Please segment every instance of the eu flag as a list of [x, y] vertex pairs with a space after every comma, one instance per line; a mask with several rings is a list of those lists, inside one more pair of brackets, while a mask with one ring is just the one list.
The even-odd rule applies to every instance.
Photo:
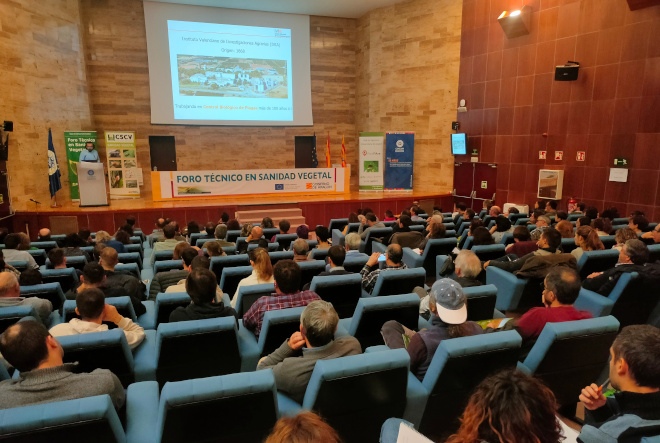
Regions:
[[318, 162], [316, 146], [316, 137], [315, 132], [313, 137], [312, 154], [312, 164], [314, 168], [317, 168], [318, 166]]
[[52, 134], [51, 129], [49, 129], [48, 144], [48, 157], [49, 179], [49, 183], [51, 198], [54, 197], [56, 192], [61, 189], [60, 172], [58, 163], [52, 140]]

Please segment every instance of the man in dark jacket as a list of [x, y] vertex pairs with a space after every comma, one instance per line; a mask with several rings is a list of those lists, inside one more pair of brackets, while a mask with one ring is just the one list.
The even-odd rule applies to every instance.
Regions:
[[[142, 304], [140, 299], [133, 294], [127, 292], [125, 288], [118, 286], [106, 286], [107, 279], [104, 268], [98, 263], [92, 262], [85, 265], [81, 279], [82, 284], [77, 289], [73, 297], [86, 289], [95, 288], [101, 289], [104, 294], [105, 298], [129, 296], [136, 316], [146, 313], [146, 307]], [[104, 248], [108, 250], [113, 248]]]
[[116, 271], [115, 268], [118, 263], [118, 253], [114, 248], [108, 247], [104, 247], [100, 255], [99, 264], [103, 267], [106, 278], [104, 287], [116, 287], [123, 288], [130, 296], [140, 300], [144, 299], [145, 289], [144, 284], [129, 272], [121, 271]]
[[[330, 267], [328, 271], [321, 272], [318, 276], [323, 276], [340, 275], [351, 274], [351, 272], [345, 270], [343, 266], [344, 260], [345, 260], [346, 252], [344, 248], [340, 246], [331, 246], [328, 251], [327, 261]], [[303, 288], [303, 290], [309, 290], [311, 283], [307, 283]]]
[[536, 256], [542, 256], [556, 254], [560, 254], [561, 252], [559, 248], [561, 244], [561, 235], [555, 228], [546, 228], [537, 243], [539, 249], [513, 261], [508, 261], [492, 260], [485, 262], [484, 269], [490, 266], [497, 267], [509, 272], [513, 273], [522, 269], [525, 263], [530, 259]]
[[214, 273], [207, 269], [200, 268], [192, 270], [186, 280], [186, 290], [192, 301], [187, 307], [179, 307], [170, 314], [169, 322], [173, 322], [204, 319], [231, 316], [237, 317], [236, 311], [230, 307], [225, 307], [222, 302], [215, 303], [217, 283], [217, 279]]

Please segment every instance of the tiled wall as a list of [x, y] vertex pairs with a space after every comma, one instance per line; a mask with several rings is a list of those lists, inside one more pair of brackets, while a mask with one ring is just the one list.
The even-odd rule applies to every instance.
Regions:
[[[459, 98], [466, 100], [468, 113], [458, 113], [461, 129], [468, 134], [470, 147], [479, 149], [479, 161], [498, 163], [497, 202], [534, 203], [539, 168], [565, 170], [563, 203], [571, 196], [600, 208], [615, 205], [623, 216], [635, 209], [642, 209], [654, 220], [660, 219], [660, 5], [631, 12], [624, 0], [463, 0], [463, 14]], [[508, 40], [496, 19], [502, 11], [520, 8], [524, 3], [532, 7], [531, 34]], [[579, 80], [573, 82], [554, 82], [554, 67], [569, 60], [580, 62]], [[630, 163], [628, 183], [608, 182], [610, 166], [617, 157], [625, 157]], [[586, 161], [576, 161], [577, 151], [586, 151]], [[554, 161], [554, 150], [563, 151], [563, 161]], [[539, 150], [547, 150], [548, 160], [539, 160]]]

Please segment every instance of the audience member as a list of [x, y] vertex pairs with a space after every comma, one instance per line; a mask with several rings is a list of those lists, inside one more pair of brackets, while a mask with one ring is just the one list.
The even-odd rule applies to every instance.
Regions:
[[49, 251], [47, 255], [49, 260], [51, 264], [54, 269], [66, 269], [66, 261], [67, 259], [62, 248], [54, 248]]
[[196, 221], [192, 220], [188, 222], [187, 227], [187, 233], [188, 237], [192, 234], [196, 234], [200, 233], [200, 228], [199, 224]]
[[106, 231], [97, 231], [96, 236], [96, 245], [103, 244], [114, 249], [119, 253], [123, 253], [127, 252], [125, 247], [122, 242], [112, 238]]
[[537, 242], [531, 240], [531, 236], [528, 227], [523, 225], [519, 225], [514, 228], [513, 235], [514, 243], [507, 246], [506, 249], [507, 254], [518, 257], [522, 257], [537, 250], [538, 248]]
[[[115, 285], [108, 286], [106, 272], [104, 268], [101, 264], [94, 262], [90, 262], [85, 265], [80, 279], [82, 283], [76, 290], [76, 293], [67, 293], [67, 298], [73, 299], [77, 298], [77, 294], [87, 289], [96, 288], [101, 290], [106, 298], [129, 296], [136, 316], [144, 314], [147, 308], [141, 302], [141, 295], [137, 292], [128, 292], [123, 286], [118, 284], [123, 279], [119, 276], [113, 275]], [[112, 251], [112, 248], [104, 248], [107, 249]]]
[[129, 225], [132, 229], [136, 229], [135, 227], [136, 221], [136, 217], [131, 215], [126, 217], [126, 225]]
[[581, 217], [579, 217], [576, 222], [576, 228], [580, 227], [581, 226], [590, 226], [591, 224], [591, 220], [589, 217], [583, 216]]
[[[290, 227], [291, 226], [289, 221], [285, 219], [284, 219], [279, 222], [278, 226], [280, 231], [280, 234], [288, 234]], [[272, 236], [271, 242], [275, 242], [275, 240], [276, 236]]]
[[594, 207], [589, 207], [585, 212], [585, 216], [589, 218], [591, 220], [598, 218], [599, 214], [598, 210]]
[[164, 218], [158, 218], [155, 223], [155, 228], [150, 236], [153, 240], [153, 242], [161, 241], [164, 240], [164, 236], [163, 231], [164, 227], [168, 224]]
[[[185, 268], [186, 264], [184, 259], [183, 263], [184, 269], [172, 269], [168, 271], [159, 272], [154, 275], [149, 288], [149, 300], [155, 300], [158, 293], [164, 293], [170, 286], [177, 285], [187, 278], [189, 272]], [[177, 259], [182, 259], [181, 256], [184, 250], [191, 248], [187, 243], [182, 242], [178, 244], [175, 250], [176, 255], [180, 257]], [[180, 252], [176, 253], [178, 248], [182, 248]], [[185, 291], [177, 291], [181, 293]]]
[[490, 233], [493, 239], [494, 243], [501, 243], [502, 239], [506, 233], [511, 233], [513, 229], [510, 221], [506, 216], [501, 215], [495, 218], [495, 225], [490, 229]]
[[314, 413], [308, 412], [301, 412], [293, 417], [282, 417], [276, 423], [271, 433], [264, 442], [266, 443], [314, 443], [318, 442], [329, 443], [341, 443], [342, 441], [335, 430]]
[[83, 229], [79, 230], [78, 235], [80, 238], [85, 244], [84, 246], [92, 246], [95, 244], [94, 241], [91, 236], [91, 231], [88, 229]]
[[653, 239], [653, 242], [657, 244], [658, 243], [660, 243], [660, 224], [657, 224], [654, 229], [648, 232], [645, 232], [641, 237], [646, 239], [647, 238]]
[[76, 373], [77, 363], [63, 364], [63, 350], [59, 343], [44, 326], [34, 321], [21, 321], [9, 327], [0, 337], [0, 351], [5, 359], [20, 372], [19, 378], [0, 382], [0, 410], [30, 405], [47, 403], [108, 394], [115, 408], [120, 409], [125, 403], [125, 392], [118, 378], [107, 369], [97, 369], [89, 373]]
[[[132, 244], [129, 233], [124, 230], [119, 229], [116, 233], [114, 239], [118, 242], [122, 244], [123, 246]], [[111, 247], [113, 246], [111, 245], [107, 245]]]
[[198, 251], [199, 254], [199, 249], [197, 248], [192, 247], [190, 244], [185, 241], [180, 241], [175, 247], [173, 251], [173, 255], [172, 259], [175, 260], [181, 260], [183, 251], [189, 248], [192, 248]]
[[386, 210], [385, 213], [385, 217], [383, 221], [387, 222], [388, 221], [396, 221], [396, 219], [394, 216], [393, 212], [390, 210]]
[[227, 225], [221, 223], [216, 226], [214, 230], [214, 236], [215, 240], [209, 241], [204, 243], [203, 248], [208, 248], [210, 243], [216, 243], [220, 247], [228, 247], [235, 246], [235, 243], [226, 241], [227, 233], [228, 230]]
[[342, 233], [343, 235], [347, 235], [348, 229], [349, 229], [349, 225], [353, 223], [359, 223], [362, 221], [361, 220], [358, 216], [358, 214], [351, 212], [348, 216], [348, 224], [343, 228]]
[[212, 222], [209, 222], [205, 225], [204, 230], [204, 237], [202, 238], [213, 238], [215, 232], [216, 224]]
[[[347, 274], [351, 274], [351, 272], [345, 270], [343, 266], [344, 261], [347, 253], [345, 249], [340, 246], [332, 246], [328, 251], [326, 270], [318, 274], [318, 276], [341, 275]], [[310, 290], [311, 282], [304, 285], [303, 290]]]
[[536, 227], [530, 234], [532, 240], [539, 240], [543, 232], [550, 227], [551, 221], [549, 217], [544, 215], [537, 218], [536, 223]]
[[585, 251], [605, 250], [604, 246], [597, 233], [596, 230], [588, 226], [582, 226], [576, 229], [574, 240], [577, 247], [570, 252], [577, 260], [579, 260]]
[[130, 237], [134, 236], [134, 233], [133, 226], [129, 224], [125, 224], [121, 226], [120, 226], [119, 230], [126, 232], [129, 236]]
[[515, 369], [507, 369], [484, 379], [475, 389], [460, 419], [461, 425], [455, 434], [449, 437], [447, 443], [511, 442], [522, 443], [556, 443], [563, 440], [561, 426], [556, 416], [557, 406], [555, 397], [551, 390], [538, 379]]
[[[429, 308], [432, 314], [431, 319], [432, 328], [416, 332], [393, 320], [386, 322], [380, 330], [385, 343], [389, 348], [405, 348], [410, 356], [410, 370], [419, 380], [423, 380], [425, 374], [441, 341], [445, 339], [482, 334], [483, 330], [477, 323], [467, 320], [467, 313], [466, 298], [460, 285], [455, 281], [446, 278], [435, 281], [429, 293]], [[409, 338], [409, 344], [405, 346], [404, 336]]]
[[494, 206], [491, 206], [488, 212], [488, 214], [489, 216], [494, 218], [498, 217], [501, 213], [501, 208], [498, 206], [492, 205]]
[[385, 268], [379, 268], [379, 259], [382, 253], [373, 253], [368, 260], [360, 272], [362, 276], [362, 285], [365, 291], [371, 294], [375, 286], [381, 272], [389, 272], [398, 270], [407, 269], [406, 264], [402, 262], [403, 255], [403, 251], [400, 245], [393, 244], [388, 246], [384, 255], [385, 259]]
[[117, 251], [110, 247], [105, 247], [100, 254], [99, 263], [102, 267], [106, 276], [104, 286], [108, 288], [113, 287], [118, 287], [122, 288], [129, 294], [131, 298], [138, 302], [144, 297], [145, 288], [140, 280], [127, 271], [116, 271], [115, 268], [119, 261], [118, 255]]
[[495, 243], [493, 238], [488, 230], [484, 226], [479, 226], [472, 231], [472, 246], [491, 245]]
[[320, 300], [308, 302], [301, 316], [300, 331], [296, 332], [275, 351], [260, 361], [256, 370], [272, 369], [278, 391], [287, 395], [297, 402], [302, 403], [306, 388], [315, 366], [316, 361], [332, 359], [347, 356], [361, 354], [361, 346], [356, 338], [349, 335], [334, 339], [339, 319], [337, 314], [331, 303]]
[[309, 251], [309, 245], [307, 241], [301, 238], [297, 238], [291, 245], [291, 249], [294, 254], [293, 260], [296, 262], [307, 261], [312, 260], [308, 257]]
[[545, 211], [542, 209], [534, 209], [527, 223], [528, 224], [536, 225], [538, 218], [544, 215], [545, 215]]
[[474, 210], [470, 208], [469, 208], [465, 210], [464, 221], [470, 221], [474, 218], [476, 214]]
[[[210, 263], [208, 259], [202, 256], [199, 256], [197, 251], [193, 248], [189, 247], [182, 251], [181, 255], [181, 259], [183, 263], [183, 269], [186, 273], [185, 277], [179, 280], [176, 284], [168, 286], [164, 291], [166, 293], [177, 293], [186, 292], [186, 280], [192, 270], [193, 263], [198, 257], [207, 260], [199, 265], [202, 268], [209, 269]], [[218, 290], [220, 300], [223, 296], [222, 291]]]
[[114, 323], [118, 328], [123, 330], [130, 348], [135, 349], [143, 340], [145, 336], [144, 329], [130, 319], [120, 315], [115, 307], [105, 303], [105, 297], [103, 291], [97, 288], [90, 288], [79, 292], [76, 298], [76, 307], [75, 311], [81, 318], [73, 318], [69, 322], [56, 325], [50, 329], [50, 333], [55, 337], [61, 336], [76, 335], [86, 333], [108, 331], [108, 325], [102, 322]]
[[[205, 319], [232, 316], [237, 317], [236, 311], [231, 307], [225, 307], [222, 301], [216, 302], [217, 291], [218, 287], [216, 275], [208, 269], [201, 267], [191, 271], [185, 281], [185, 290], [191, 298], [191, 303], [185, 307], [177, 307], [170, 315], [169, 322], [174, 322]], [[197, 259], [206, 259], [203, 257], [197, 257]]]
[[231, 219], [226, 222], [227, 228], [228, 230], [232, 231], [241, 230], [241, 227], [239, 223], [236, 219]]
[[598, 293], [604, 296], [608, 296], [622, 274], [628, 272], [647, 273], [644, 264], [648, 261], [649, 253], [648, 247], [640, 240], [637, 239], [627, 240], [619, 254], [618, 264], [614, 267], [602, 272], [595, 272], [589, 275], [582, 283], [583, 287]]
[[555, 229], [560, 233], [562, 238], [574, 238], [574, 232], [573, 225], [569, 222], [565, 220], [562, 220], [555, 225]]
[[42, 276], [41, 272], [37, 269], [29, 268], [21, 272], [19, 279], [19, 286], [27, 286], [38, 285], [43, 283]]
[[175, 239], [176, 229], [173, 225], [169, 224], [163, 228], [164, 240], [158, 242], [154, 244], [150, 261], [153, 268], [155, 261], [156, 253], [160, 251], [167, 251], [174, 250], [179, 241]]
[[243, 316], [244, 326], [255, 334], [258, 339], [262, 327], [264, 314], [269, 311], [304, 306], [315, 300], [320, 300], [320, 297], [315, 293], [311, 291], [300, 291], [302, 273], [300, 267], [292, 260], [281, 260], [276, 263], [273, 269], [276, 293], [269, 296], [263, 296], [259, 298]]
[[80, 236], [76, 233], [71, 233], [67, 235], [66, 234], [65, 238], [62, 242], [64, 253], [67, 257], [85, 257], [87, 262], [91, 261], [91, 258], [88, 253], [82, 250], [81, 247], [88, 246], [86, 241], [80, 238]]
[[612, 396], [605, 397], [606, 386], [589, 385], [582, 390], [579, 399], [585, 407], [585, 423], [578, 440], [584, 443], [639, 441], [642, 436], [658, 435], [657, 428], [660, 421], [660, 329], [650, 325], [632, 325], [622, 329], [610, 349], [609, 382], [616, 391]]
[[[547, 323], [554, 323], [592, 318], [592, 315], [587, 311], [578, 311], [573, 306], [578, 297], [581, 288], [579, 276], [575, 270], [564, 267], [558, 267], [550, 269], [544, 280], [544, 289], [542, 295], [542, 300], [544, 307], [536, 307], [529, 310], [518, 319], [509, 321], [506, 325], [506, 329], [515, 328], [525, 341], [537, 339]], [[496, 320], [489, 324], [489, 327], [495, 326], [500, 321]]]
[[410, 218], [412, 222], [424, 222], [425, 220], [424, 218], [419, 215], [424, 212], [419, 206], [413, 205], [410, 209], [410, 214], [411, 212]]
[[609, 236], [612, 230], [612, 225], [609, 219], [600, 217], [592, 221], [591, 226], [596, 231], [598, 236]]
[[410, 228], [412, 221], [410, 217], [404, 215], [399, 217], [398, 224], [398, 230], [390, 238], [389, 244], [397, 244], [403, 247], [414, 249], [418, 248], [421, 243], [424, 239], [424, 235], [419, 231], [412, 231]]
[[237, 254], [245, 254], [248, 250], [250, 245], [256, 245], [267, 250], [268, 250], [268, 244], [267, 240], [263, 238], [263, 229], [259, 226], [254, 226], [251, 230], [245, 241], [240, 243], [237, 249]]
[[642, 215], [635, 215], [629, 218], [628, 227], [632, 229], [636, 234], [640, 234], [648, 228], [649, 223], [647, 219]]
[[266, 249], [262, 248], [257, 248], [248, 252], [250, 263], [253, 269], [251, 275], [241, 280], [238, 285], [231, 301], [231, 305], [234, 309], [236, 306], [238, 293], [241, 287], [270, 283], [274, 283], [273, 268], [270, 258]]
[[222, 212], [220, 220], [221, 223], [226, 224], [228, 223], [229, 219], [229, 214], [226, 212]]
[[19, 245], [21, 241], [20, 235], [13, 233], [7, 235], [5, 239], [5, 248], [2, 250], [5, 262], [27, 262], [28, 268], [38, 269], [39, 267], [32, 255], [26, 251], [18, 250]]
[[222, 256], [226, 256], [226, 254], [221, 247], [219, 242], [215, 241], [211, 241], [204, 244], [204, 248], [206, 249], [206, 253], [209, 257]]
[[264, 217], [262, 220], [261, 225], [262, 229], [270, 229], [274, 228], [274, 224], [272, 219], [269, 217]]
[[568, 213], [566, 212], [561, 211], [557, 211], [555, 215], [555, 222], [558, 223], [562, 221], [567, 221], [568, 219]]
[[349, 233], [345, 238], [346, 257], [352, 256], [356, 256], [363, 253], [359, 251], [362, 241], [361, 237], [356, 233]]
[[248, 237], [250, 234], [253, 228], [254, 227], [252, 223], [247, 223], [247, 222], [242, 225], [241, 230], [240, 237]]
[[46, 228], [43, 228], [39, 230], [38, 235], [38, 241], [51, 241], [51, 233], [50, 229]]
[[371, 212], [366, 214], [364, 219], [361, 222], [361, 224], [358, 230], [358, 233], [362, 239], [365, 239], [369, 230], [374, 229], [383, 228], [385, 227], [384, 223], [378, 221], [374, 213]]
[[556, 214], [558, 205], [557, 201], [553, 200], [548, 200], [550, 201], [547, 201], [544, 207], [546, 215], [551, 216]]
[[19, 282], [13, 272], [0, 272], [0, 308], [6, 307], [23, 306], [29, 306], [34, 308], [39, 318], [43, 324], [48, 324], [49, 318], [53, 310], [53, 307], [50, 301], [37, 297], [21, 297]]
[[307, 225], [303, 224], [304, 225], [299, 225], [296, 229], [296, 234], [300, 240], [301, 239], [308, 240], [309, 238], [309, 229]]
[[446, 237], [446, 227], [443, 223], [443, 217], [440, 215], [433, 215], [428, 221], [426, 228], [427, 233], [420, 243], [417, 247], [422, 253], [427, 245], [429, 240], [434, 239], [441, 239]]
[[637, 234], [633, 230], [628, 227], [624, 227], [617, 230], [615, 234], [615, 238], [616, 244], [611, 249], [617, 249], [621, 251], [627, 240], [638, 239]]
[[484, 268], [492, 265], [512, 273], [521, 270], [527, 261], [534, 257], [549, 256], [557, 254], [561, 254], [560, 246], [561, 244], [561, 236], [558, 231], [552, 228], [548, 228], [543, 233], [537, 243], [538, 249], [519, 258], [512, 261], [505, 260], [501, 261], [495, 260], [491, 260], [484, 263]]
[[315, 228], [315, 233], [318, 243], [315, 249], [325, 250], [330, 248], [331, 244], [329, 242], [329, 238], [330, 234], [328, 230], [325, 226], [320, 225]]

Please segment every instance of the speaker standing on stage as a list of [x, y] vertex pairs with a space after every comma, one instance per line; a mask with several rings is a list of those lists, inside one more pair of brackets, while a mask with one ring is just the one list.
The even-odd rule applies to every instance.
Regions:
[[94, 143], [90, 142], [86, 142], [86, 151], [81, 151], [79, 159], [79, 162], [100, 162], [99, 154], [95, 148]]

